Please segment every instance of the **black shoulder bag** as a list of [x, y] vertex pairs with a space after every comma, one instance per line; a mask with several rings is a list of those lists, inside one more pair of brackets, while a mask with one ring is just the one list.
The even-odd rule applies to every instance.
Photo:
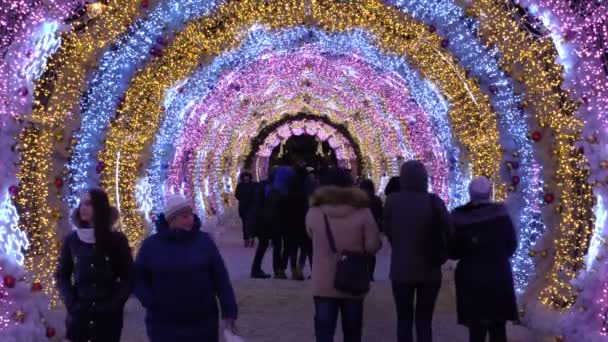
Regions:
[[336, 272], [334, 280], [334, 285], [335, 289], [350, 295], [362, 295], [370, 291], [370, 281], [371, 259], [370, 255], [364, 252], [346, 251], [337, 251], [334, 237], [330, 227], [328, 217], [324, 213], [325, 227], [331, 250], [337, 256], [336, 267]]

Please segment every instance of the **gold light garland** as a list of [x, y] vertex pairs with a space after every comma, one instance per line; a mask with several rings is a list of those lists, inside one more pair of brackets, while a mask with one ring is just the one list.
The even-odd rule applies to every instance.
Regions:
[[541, 292], [540, 299], [542, 303], [556, 309], [568, 309], [574, 302], [577, 295], [570, 282], [583, 266], [593, 223], [593, 207], [595, 200], [590, 186], [587, 182], [588, 173], [585, 169], [585, 159], [573, 144], [579, 139], [583, 123], [574, 117], [577, 106], [561, 88], [563, 69], [556, 61], [557, 55], [550, 36], [537, 41], [520, 29], [517, 22], [504, 13], [505, 9], [502, 2], [497, 0], [478, 0], [469, 8], [468, 13], [481, 19], [480, 35], [490, 44], [497, 46], [501, 53], [504, 70], [521, 73], [515, 78], [526, 87], [525, 102], [527, 109], [537, 121], [539, 126], [554, 132], [552, 151], [537, 151], [537, 153], [549, 153], [555, 157], [555, 172], [545, 172], [546, 189], [553, 192], [556, 199], [555, 210], [560, 214], [553, 245], [554, 257], [552, 268], [546, 276], [548, 283]]
[[[115, 0], [102, 7], [98, 7], [94, 18], [88, 18], [88, 23], [79, 30], [73, 30], [66, 35], [59, 50], [48, 63], [47, 70], [53, 72], [41, 78], [35, 89], [34, 113], [24, 118], [37, 124], [37, 129], [25, 128], [18, 138], [24, 147], [20, 158], [17, 176], [21, 184], [17, 202], [21, 210], [20, 229], [29, 233], [31, 245], [25, 266], [28, 271], [36, 276], [36, 280], [48, 284], [53, 283], [53, 275], [58, 251], [55, 227], [60, 216], [59, 208], [54, 209], [50, 208], [49, 178], [58, 177], [57, 182], [63, 182], [63, 175], [53, 174], [52, 157], [55, 146], [63, 141], [55, 137], [62, 136], [61, 132], [65, 118], [76, 112], [85, 82], [88, 68], [95, 67], [95, 60], [105, 45], [114, 40], [124, 31], [138, 12], [136, 3], [132, 1], [125, 3]], [[57, 298], [54, 286], [45, 286], [44, 291], [51, 296], [52, 306], [56, 304]], [[79, 22], [74, 25], [85, 25]]]

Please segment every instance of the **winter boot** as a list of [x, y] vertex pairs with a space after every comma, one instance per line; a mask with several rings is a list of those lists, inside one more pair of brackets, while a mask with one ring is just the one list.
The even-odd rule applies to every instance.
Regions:
[[287, 279], [287, 277], [284, 270], [275, 270], [274, 274], [274, 278], [277, 279]]
[[292, 280], [302, 281], [305, 280], [302, 269], [298, 267], [294, 268], [292, 268]]
[[251, 278], [254, 279], [269, 279], [271, 276], [261, 270], [256, 270], [251, 272]]

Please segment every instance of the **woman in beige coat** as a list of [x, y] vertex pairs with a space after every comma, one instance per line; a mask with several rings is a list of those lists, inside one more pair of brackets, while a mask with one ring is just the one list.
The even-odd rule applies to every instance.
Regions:
[[312, 279], [313, 293], [315, 304], [315, 333], [317, 342], [333, 342], [338, 314], [341, 312], [344, 342], [361, 342], [363, 315], [363, 302], [364, 296], [354, 296], [343, 293], [334, 288], [334, 281], [336, 270], [336, 254], [332, 252], [325, 229], [324, 215], [327, 215], [331, 229], [335, 239], [337, 251], [344, 250], [366, 252], [373, 256], [380, 248], [381, 244], [379, 231], [369, 207], [369, 199], [366, 193], [353, 186], [352, 178], [346, 171], [339, 169], [330, 169], [322, 180], [322, 186], [311, 196], [310, 207], [306, 219], [307, 230], [312, 239], [313, 245], [313, 260]]

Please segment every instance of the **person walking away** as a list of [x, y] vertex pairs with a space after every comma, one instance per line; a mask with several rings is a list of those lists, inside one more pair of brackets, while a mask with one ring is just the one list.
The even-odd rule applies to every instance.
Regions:
[[400, 179], [400, 191], [388, 196], [384, 210], [384, 231], [392, 246], [390, 274], [397, 314], [397, 342], [413, 342], [413, 327], [415, 322], [417, 342], [432, 342], [432, 318], [442, 279], [441, 266], [447, 259], [447, 236], [450, 229], [450, 218], [444, 202], [436, 195], [428, 193], [428, 176], [424, 165], [419, 161], [409, 161], [402, 165]]
[[300, 281], [304, 280], [303, 267], [300, 266], [298, 258], [298, 252], [303, 255], [306, 255], [305, 246], [305, 240], [307, 236], [306, 230], [305, 219], [308, 209], [308, 205], [307, 172], [304, 165], [300, 164], [295, 170], [295, 174], [291, 182], [288, 199], [289, 203], [290, 222], [286, 234], [286, 261], [291, 267], [291, 271], [292, 279]]
[[119, 218], [118, 210], [110, 206], [107, 194], [102, 189], [91, 189], [82, 195], [79, 206], [72, 212], [72, 222], [76, 229], [70, 234], [64, 240], [55, 277], [60, 296], [68, 312], [66, 321], [67, 339], [73, 342], [89, 341], [110, 342], [120, 342], [123, 320], [123, 308], [133, 288], [133, 261], [127, 238], [124, 234], [112, 230]]
[[172, 195], [167, 200], [164, 213], [157, 220], [157, 234], [151, 236], [143, 242], [135, 262], [137, 276], [135, 294], [146, 310], [145, 324], [150, 342], [185, 341], [200, 341], [219, 342], [219, 314], [217, 298], [221, 308], [221, 316], [227, 329], [234, 331], [238, 312], [234, 292], [224, 262], [216, 245], [210, 236], [200, 230], [201, 223], [199, 218], [194, 214], [190, 201], [180, 195]]
[[276, 279], [287, 279], [285, 271], [287, 267], [287, 255], [284, 249], [286, 248], [286, 234], [293, 220], [290, 211], [290, 205], [289, 190], [294, 174], [293, 169], [287, 166], [281, 166], [276, 171], [272, 184], [269, 184], [266, 189], [266, 197], [264, 202], [263, 215], [263, 221], [269, 223], [272, 238], [274, 275]]
[[362, 338], [363, 314], [363, 303], [365, 295], [353, 295], [336, 290], [334, 281], [336, 277], [336, 253], [332, 250], [327, 229], [332, 233], [337, 251], [348, 251], [365, 252], [373, 256], [381, 247], [379, 231], [369, 207], [369, 198], [364, 192], [354, 186], [351, 176], [340, 169], [330, 169], [325, 177], [322, 185], [311, 197], [309, 210], [306, 217], [307, 230], [313, 241], [313, 255], [312, 284], [315, 307], [315, 333], [317, 342], [333, 342], [337, 322], [338, 314], [341, 314], [344, 342], [360, 342]]
[[235, 192], [235, 196], [239, 203], [238, 210], [242, 222], [243, 238], [245, 247], [254, 247], [253, 230], [252, 223], [250, 220], [250, 210], [252, 209], [254, 202], [255, 188], [256, 184], [252, 180], [253, 178], [250, 172], [242, 172], [239, 177], [239, 182]]
[[470, 342], [484, 342], [488, 333], [491, 342], [507, 342], [506, 321], [517, 321], [518, 315], [512, 270], [510, 259], [518, 248], [515, 230], [507, 209], [503, 203], [491, 203], [492, 185], [486, 177], [478, 177], [472, 181], [469, 187], [470, 203], [455, 209], [452, 213], [454, 232], [450, 245], [450, 258], [459, 260], [455, 274], [458, 323], [469, 327]]
[[[360, 180], [359, 187], [367, 194], [370, 201], [370, 209], [372, 213], [376, 223], [382, 234], [383, 220], [383, 204], [381, 199], [376, 195], [375, 190], [375, 186], [372, 180], [364, 178]], [[370, 276], [372, 281], [374, 281], [374, 275], [376, 267], [376, 257], [374, 256], [371, 262], [371, 269]]]
[[272, 183], [278, 167], [274, 166], [270, 170], [268, 178], [256, 184], [254, 194], [254, 199], [252, 207], [249, 213], [250, 217], [249, 219], [253, 228], [253, 235], [258, 238], [258, 243], [252, 265], [250, 277], [256, 279], [269, 279], [271, 276], [263, 271], [262, 268], [263, 259], [271, 242], [272, 236], [272, 227], [271, 222], [267, 222], [264, 212], [266, 197], [266, 190]]

